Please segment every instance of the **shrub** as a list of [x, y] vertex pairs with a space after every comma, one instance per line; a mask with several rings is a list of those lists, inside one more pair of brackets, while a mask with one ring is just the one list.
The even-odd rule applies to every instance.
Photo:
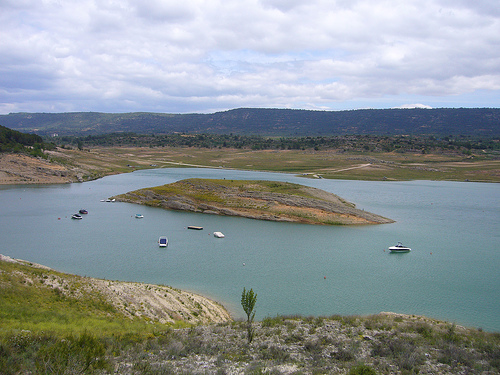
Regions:
[[278, 363], [285, 363], [290, 357], [289, 353], [284, 349], [280, 347], [272, 345], [272, 346], [267, 347], [267, 345], [261, 347], [261, 358], [264, 360], [273, 360], [277, 362]]
[[354, 350], [340, 349], [337, 352], [333, 353], [331, 353], [331, 357], [336, 360], [346, 362], [353, 361], [355, 358]]
[[352, 367], [349, 372], [349, 375], [377, 375], [376, 371], [372, 368], [370, 366], [364, 365], [357, 365], [359, 366]]
[[470, 367], [474, 363], [474, 359], [471, 353], [470, 353], [465, 349], [454, 344], [450, 343], [445, 346], [437, 360], [442, 363], [447, 364], [453, 367], [459, 364], [465, 365]]
[[96, 370], [107, 369], [109, 364], [105, 357], [105, 347], [99, 340], [89, 333], [85, 332], [78, 337], [70, 336], [66, 338], [44, 346], [39, 350], [36, 360], [36, 367], [40, 374], [54, 374], [52, 373], [63, 374], [70, 370], [72, 373], [89, 374], [95, 373]]
[[275, 317], [267, 317], [262, 320], [262, 327], [264, 328], [275, 327], [275, 326], [283, 324], [283, 318], [279, 316]]

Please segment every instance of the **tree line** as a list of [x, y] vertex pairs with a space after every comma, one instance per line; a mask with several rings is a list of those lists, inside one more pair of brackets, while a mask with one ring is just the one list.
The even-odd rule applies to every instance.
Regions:
[[500, 152], [500, 137], [447, 136], [441, 137], [421, 135], [404, 136], [400, 135], [388, 136], [366, 135], [322, 136], [314, 137], [310, 136], [302, 137], [276, 137], [250, 136], [230, 134], [183, 134], [153, 135], [129, 133], [111, 133], [113, 134], [91, 135], [82, 137], [68, 136], [50, 138], [52, 141], [62, 146], [69, 146], [81, 148], [98, 147], [118, 147], [122, 146], [143, 147], [187, 147], [212, 149], [221, 148], [261, 150], [326, 150], [331, 149], [364, 152], [415, 152], [422, 153], [445, 152], [471, 153], [475, 150], [484, 150], [488, 152]]

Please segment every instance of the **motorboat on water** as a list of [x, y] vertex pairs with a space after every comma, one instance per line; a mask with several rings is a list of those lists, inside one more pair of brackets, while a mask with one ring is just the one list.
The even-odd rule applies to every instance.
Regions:
[[137, 213], [136, 215], [135, 213], [135, 218], [138, 219], [142, 219], [144, 216], [141, 214]]
[[85, 209], [80, 209], [79, 212], [79, 214], [88, 214], [88, 211]]
[[168, 238], [165, 236], [161, 236], [158, 241], [159, 247], [167, 247], [168, 245]]
[[77, 213], [78, 214], [73, 214], [71, 218], [76, 220], [80, 220], [84, 218], [79, 214]]
[[389, 247], [390, 252], [410, 252], [411, 250], [411, 248], [405, 246], [400, 242], [398, 242], [398, 244], [394, 246]]
[[223, 233], [218, 231], [217, 231], [213, 233], [214, 237], [219, 238], [223, 238], [225, 237]]

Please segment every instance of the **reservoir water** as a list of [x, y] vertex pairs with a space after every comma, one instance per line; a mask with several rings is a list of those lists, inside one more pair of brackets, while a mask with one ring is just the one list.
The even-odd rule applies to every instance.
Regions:
[[[422, 181], [400, 182], [379, 182], [307, 179], [285, 174], [228, 170], [186, 168], [143, 170], [79, 184], [47, 186], [0, 186], [0, 253], [45, 265], [64, 272], [107, 279], [162, 284], [203, 294], [223, 303], [237, 319], [244, 316], [239, 303], [243, 287], [252, 288], [257, 294], [257, 320], [269, 316], [298, 314], [306, 316], [370, 314], [385, 311], [421, 315], [493, 331], [500, 331], [500, 189], [498, 184]], [[238, 179], [258, 179], [288, 181], [316, 187], [337, 194], [361, 208], [397, 220], [394, 224], [366, 226], [319, 226], [269, 222], [238, 218], [170, 211], [124, 203], [105, 203], [101, 199], [140, 188], [164, 184], [191, 177]], [[411, 253], [391, 254], [386, 249], [399, 241], [412, 248]], [[83, 207], [90, 212], [81, 220], [72, 220], [71, 215]], [[157, 239], [164, 234], [169, 237], [168, 249], [158, 248]], [[203, 231], [186, 230], [189, 225], [203, 226]], [[224, 239], [213, 238], [214, 230], [225, 233]], [[135, 213], [143, 213], [144, 219], [134, 219]]]

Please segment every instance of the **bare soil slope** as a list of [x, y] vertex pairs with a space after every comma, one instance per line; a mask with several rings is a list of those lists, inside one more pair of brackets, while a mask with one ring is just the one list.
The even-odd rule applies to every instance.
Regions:
[[[83, 176], [89, 173], [81, 168], [48, 161], [44, 159], [32, 157], [24, 154], [4, 153], [0, 153], [0, 185], [23, 184], [57, 184], [75, 182], [83, 182]], [[60, 154], [57, 152], [50, 152], [51, 156]]]

